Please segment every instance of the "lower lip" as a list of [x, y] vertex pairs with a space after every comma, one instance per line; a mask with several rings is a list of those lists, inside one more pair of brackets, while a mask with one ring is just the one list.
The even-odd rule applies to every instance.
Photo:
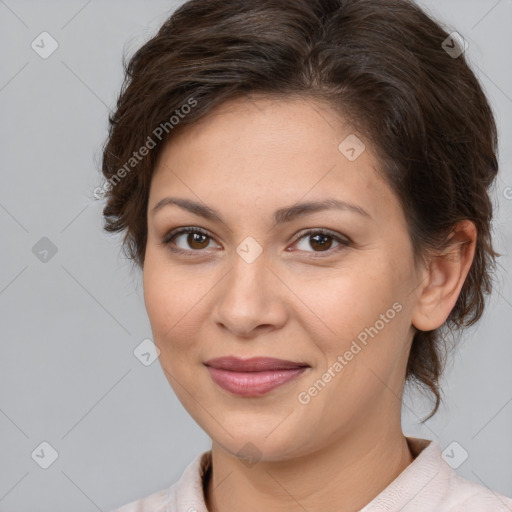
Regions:
[[290, 369], [255, 372], [236, 372], [216, 368], [208, 367], [212, 379], [222, 388], [237, 395], [246, 396], [259, 396], [263, 395], [295, 378], [304, 372], [307, 368], [305, 367]]

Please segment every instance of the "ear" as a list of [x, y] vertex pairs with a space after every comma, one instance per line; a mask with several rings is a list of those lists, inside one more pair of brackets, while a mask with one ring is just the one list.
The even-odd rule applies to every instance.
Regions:
[[465, 280], [472, 264], [476, 247], [477, 231], [475, 225], [470, 220], [464, 220], [457, 223], [449, 236], [449, 246], [440, 253], [435, 255], [430, 259], [428, 267], [421, 276], [423, 284], [420, 290], [420, 295], [412, 317], [412, 325], [423, 332], [433, 330], [443, 325], [456, 303]]

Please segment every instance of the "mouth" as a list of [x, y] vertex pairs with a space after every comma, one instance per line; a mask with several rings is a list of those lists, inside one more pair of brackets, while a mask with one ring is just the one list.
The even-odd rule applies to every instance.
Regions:
[[306, 371], [310, 366], [304, 363], [289, 361], [266, 357], [257, 357], [245, 360], [230, 356], [210, 360], [204, 363], [208, 370], [212, 379], [219, 387], [236, 395], [243, 396], [261, 396], [297, 377]]

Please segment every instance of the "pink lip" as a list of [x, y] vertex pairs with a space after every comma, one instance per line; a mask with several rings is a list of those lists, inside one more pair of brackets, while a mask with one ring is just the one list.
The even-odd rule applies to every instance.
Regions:
[[307, 364], [264, 357], [257, 357], [244, 360], [233, 357], [224, 357], [210, 360], [205, 363], [213, 380], [222, 388], [235, 394], [245, 396], [260, 396], [282, 385], [301, 374], [308, 368]]

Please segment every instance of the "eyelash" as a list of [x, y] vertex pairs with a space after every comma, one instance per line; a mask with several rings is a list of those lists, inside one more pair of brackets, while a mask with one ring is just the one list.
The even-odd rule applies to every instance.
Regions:
[[[300, 233], [294, 242], [294, 244], [306, 237], [319, 234], [333, 239], [340, 244], [333, 249], [329, 249], [325, 251], [303, 251], [306, 252], [313, 252], [314, 256], [310, 257], [317, 258], [327, 257], [351, 245], [352, 242], [347, 238], [346, 239], [342, 238], [335, 232], [328, 229], [316, 229], [312, 228]], [[171, 231], [163, 239], [162, 244], [168, 247], [172, 252], [182, 254], [190, 257], [194, 257], [196, 256], [190, 253], [204, 253], [206, 250], [186, 250], [177, 248], [171, 246], [172, 240], [182, 234], [192, 234], [197, 233], [213, 239], [205, 229], [197, 227], [183, 227]], [[319, 256], [324, 253], [327, 255], [325, 256]]]

